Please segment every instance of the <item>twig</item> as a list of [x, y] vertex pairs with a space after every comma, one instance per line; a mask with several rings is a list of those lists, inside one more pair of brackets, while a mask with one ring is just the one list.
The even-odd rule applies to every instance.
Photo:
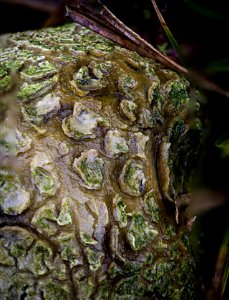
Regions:
[[133, 50], [140, 54], [150, 58], [156, 59], [162, 63], [166, 66], [184, 74], [187, 74], [188, 70], [181, 66], [171, 59], [156, 49], [150, 44], [129, 28], [116, 17], [112, 13], [108, 8], [99, 1], [98, 2], [101, 7], [99, 15], [97, 15], [94, 11], [93, 14], [90, 10], [79, 4], [79, 1], [76, 1], [78, 5], [76, 6], [66, 6], [67, 13], [74, 21], [78, 22], [82, 25], [85, 26], [118, 44], [131, 50]]
[[99, 0], [97, 0], [98, 7], [94, 10], [91, 9], [80, 4], [80, 0], [75, 0], [75, 5], [70, 4], [66, 6], [67, 15], [75, 21], [108, 39], [130, 50], [136, 51], [139, 54], [146, 57], [156, 59], [166, 66], [175, 70], [183, 74], [200, 87], [207, 90], [216, 92], [228, 98], [229, 98], [229, 91], [226, 91], [216, 84], [207, 79], [206, 77], [194, 70], [188, 70], [155, 48], [149, 43], [139, 36], [139, 35], [129, 28], [122, 22]]
[[149, 43], [128, 27], [122, 22], [104, 5], [98, 0], [98, 1], [101, 5], [103, 9], [102, 8], [101, 14], [106, 20], [108, 22], [112, 25], [117, 29], [123, 33], [126, 37], [130, 39], [134, 42], [139, 46], [150, 52], [154, 57], [156, 59], [165, 65], [171, 67], [179, 72], [186, 74], [187, 74], [188, 70], [174, 61], [172, 59], [165, 55], [155, 48]]
[[[66, 10], [69, 17], [80, 24], [103, 36], [104, 37], [128, 49], [133, 50], [137, 52], [137, 46], [132, 42], [125, 38], [125, 36], [121, 36], [120, 34], [116, 33], [110, 29], [109, 29], [105, 26], [98, 23], [90, 18], [87, 17], [79, 12], [77, 12], [69, 7], [66, 7]], [[139, 51], [141, 55], [147, 56], [146, 50], [145, 52], [141, 50]]]

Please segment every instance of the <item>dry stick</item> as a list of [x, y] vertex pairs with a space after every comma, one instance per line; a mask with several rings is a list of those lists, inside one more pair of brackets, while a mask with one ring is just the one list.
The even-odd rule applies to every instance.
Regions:
[[[102, 8], [102, 9], [99, 15], [86, 7], [78, 3], [77, 6], [72, 7], [68, 6], [67, 9], [67, 13], [76, 21], [85, 26], [122, 46], [135, 51], [140, 54], [150, 58], [156, 59], [168, 67], [175, 69], [175, 70], [184, 74], [187, 74], [188, 71], [183, 67], [178, 64], [168, 57], [163, 54], [148, 43], [137, 34], [129, 28], [113, 15], [110, 10], [99, 1], [98, 2]], [[119, 37], [115, 36], [118, 35]]]
[[[101, 14], [106, 20], [108, 22], [117, 29], [121, 31], [126, 37], [137, 43], [139, 47], [144, 47], [145, 50], [149, 50], [154, 57], [156, 59], [165, 65], [170, 67], [181, 73], [186, 74], [188, 73], [188, 70], [171, 59], [152, 46], [152, 45], [139, 36], [139, 35], [129, 28], [114, 15], [107, 7], [102, 4], [101, 4], [102, 8]], [[99, 0], [98, 2], [101, 3], [101, 2]]]
[[130, 50], [133, 50], [144, 56], [151, 58], [154, 58], [154, 56], [148, 53], [148, 51], [144, 49], [140, 49], [136, 44], [129, 40], [124, 36], [109, 29], [105, 26], [98, 23], [90, 18], [79, 12], [74, 10], [70, 7], [66, 7], [67, 15], [80, 24], [103, 36], [104, 37]]
[[[66, 6], [67, 14], [75, 21], [110, 40], [130, 50], [133, 50], [142, 55], [149, 58], [157, 59], [163, 64], [173, 69], [186, 75], [189, 79], [193, 81], [202, 88], [207, 90], [216, 92], [228, 98], [229, 98], [229, 91], [224, 91], [221, 87], [210, 81], [202, 75], [192, 70], [188, 70], [175, 62], [171, 59], [166, 56], [156, 49], [137, 34], [125, 25], [111, 13], [107, 7], [102, 4], [101, 5], [103, 9], [101, 13], [101, 19], [92, 12], [89, 13], [79, 8], [80, 6], [70, 8], [69, 6]], [[110, 24], [112, 28], [107, 26]]]
[[70, 10], [77, 12], [86, 17], [89, 19], [93, 20], [95, 24], [102, 26], [103, 28], [106, 27], [107, 29], [108, 30], [114, 32], [112, 31], [116, 31], [117, 34], [120, 34], [120, 32], [115, 30], [115, 28], [110, 29], [110, 25], [105, 19], [101, 19], [101, 15], [97, 12], [92, 10], [90, 7], [84, 6], [84, 5], [77, 2], [77, 6], [70, 6], [68, 7], [72, 9]]

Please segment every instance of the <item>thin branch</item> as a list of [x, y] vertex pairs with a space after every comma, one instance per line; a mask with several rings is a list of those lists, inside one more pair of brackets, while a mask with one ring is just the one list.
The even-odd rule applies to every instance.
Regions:
[[66, 7], [66, 9], [67, 13], [70, 18], [83, 26], [84, 26], [99, 34], [108, 39], [130, 50], [133, 50], [137, 52], [142, 55], [147, 56], [147, 52], [142, 49], [139, 50], [136, 45], [131, 41], [126, 38], [115, 32], [103, 25], [98, 23], [90, 18], [84, 15], [79, 12], [77, 12], [69, 7]]
[[155, 48], [149, 43], [128, 27], [122, 22], [104, 5], [99, 1], [98, 1], [101, 5], [103, 9], [102, 8], [101, 15], [106, 18], [104, 19], [117, 29], [123, 33], [126, 37], [130, 39], [138, 45], [139, 47], [144, 48], [150, 52], [154, 57], [156, 59], [165, 65], [170, 67], [184, 74], [187, 74], [188, 70], [174, 61], [170, 58], [162, 53], [157, 49]]
[[156, 49], [150, 44], [129, 28], [115, 16], [113, 14], [109, 9], [98, 0], [98, 6], [95, 11], [79, 4], [80, 0], [76, 0], [76, 5], [72, 6], [68, 5], [66, 7], [67, 13], [73, 20], [112, 41], [127, 49], [135, 51], [141, 55], [146, 57], [155, 59], [159, 61], [164, 65], [177, 71], [183, 74], [200, 87], [207, 90], [216, 92], [228, 98], [229, 98], [229, 91], [224, 91], [221, 87], [207, 79], [206, 77], [194, 70], [188, 70], [174, 61], [173, 60]]
[[[140, 54], [150, 58], [156, 59], [166, 66], [184, 74], [187, 74], [187, 69], [177, 63], [156, 49], [142, 38], [136, 33], [129, 28], [116, 17], [113, 14], [108, 8], [99, 1], [98, 2], [101, 7], [99, 15], [96, 14], [96, 12], [91, 12], [90, 10], [79, 4], [79, 1], [77, 1], [78, 6], [66, 6], [67, 13], [74, 21], [78, 22], [82, 25], [87, 27], [94, 31], [126, 48], [133, 50]], [[123, 43], [122, 38], [124, 41]]]

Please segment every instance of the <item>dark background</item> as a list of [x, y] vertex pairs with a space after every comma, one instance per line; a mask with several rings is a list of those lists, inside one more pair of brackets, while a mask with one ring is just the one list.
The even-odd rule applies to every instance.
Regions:
[[[199, 0], [158, 0], [157, 4], [169, 27], [181, 48], [182, 58], [187, 68], [195, 70], [220, 86], [229, 91], [229, 11], [226, 6], [228, 1], [219, 0], [215, 1]], [[202, 161], [200, 186], [220, 193], [224, 192], [229, 199], [229, 156], [223, 157], [220, 151], [216, 146], [219, 140], [229, 139], [229, 99], [217, 93], [203, 90], [203, 94], [207, 100], [205, 107], [205, 113], [209, 121], [210, 129], [207, 140], [205, 154]], [[51, 25], [59, 25], [69, 21], [65, 16], [64, 1], [60, 0], [0, 0], [0, 33], [15, 32], [30, 29], [36, 29]], [[179, 62], [175, 52], [168, 41], [158, 20], [150, 0], [104, 0], [104, 2], [116, 16], [155, 46], [164, 48], [167, 54]], [[215, 264], [219, 249], [228, 226], [229, 215], [228, 200], [225, 205], [208, 211], [200, 217], [194, 229], [196, 239], [200, 242], [202, 249], [199, 254], [200, 260], [201, 272], [207, 287], [211, 288], [211, 280], [215, 270]], [[95, 0], [82, 0], [82, 2], [90, 4]], [[224, 298], [229, 299], [227, 292]]]

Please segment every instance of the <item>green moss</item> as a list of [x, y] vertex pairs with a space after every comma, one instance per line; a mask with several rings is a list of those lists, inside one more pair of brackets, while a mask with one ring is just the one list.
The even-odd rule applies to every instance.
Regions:
[[189, 100], [185, 85], [182, 83], [178, 81], [173, 81], [171, 88], [169, 92], [169, 96], [173, 105], [177, 108], [178, 108], [183, 104], [187, 102]]
[[32, 78], [37, 78], [41, 76], [43, 77], [51, 74], [55, 74], [56, 73], [56, 69], [55, 69], [54, 65], [50, 64], [48, 61], [45, 61], [40, 63], [36, 66], [37, 65], [32, 66], [27, 69], [23, 70], [24, 71], [20, 74], [22, 75], [24, 74]]
[[10, 251], [12, 255], [18, 258], [21, 258], [25, 256], [26, 254], [26, 245], [24, 244], [20, 241], [16, 241], [16, 243], [15, 241], [11, 247]]
[[44, 299], [47, 300], [65, 300], [69, 299], [69, 293], [59, 284], [54, 281], [50, 280], [48, 280], [44, 282], [42, 286], [42, 290], [44, 294]]
[[147, 280], [151, 282], [153, 282], [149, 286], [150, 291], [155, 293], [159, 295], [159, 297], [167, 297], [169, 296], [170, 288], [169, 290], [170, 285], [171, 271], [172, 266], [166, 262], [165, 263], [162, 259], [157, 261], [156, 261], [153, 266], [146, 268], [143, 273], [143, 277]]
[[158, 235], [158, 231], [157, 230], [150, 227], [141, 213], [135, 213], [132, 217], [130, 228], [128, 232], [127, 233], [127, 238], [133, 250], [137, 250], [137, 251], [145, 248], [149, 243], [151, 241]]
[[23, 102], [34, 98], [41, 95], [49, 90], [53, 87], [53, 79], [49, 79], [44, 81], [31, 84], [25, 84], [18, 93], [17, 96], [17, 98]]
[[144, 285], [137, 276], [131, 276], [133, 277], [125, 278], [122, 279], [116, 284], [115, 289], [115, 295], [114, 299], [123, 299], [127, 300], [136, 299], [141, 299], [141, 298], [144, 294], [145, 290], [145, 286]]
[[154, 222], [159, 222], [160, 220], [160, 209], [158, 205], [155, 200], [154, 196], [154, 192], [153, 191], [149, 191], [144, 197], [144, 209], [147, 214], [151, 216], [151, 217]]
[[83, 34], [82, 30], [81, 32], [82, 32], [76, 44], [73, 48], [74, 50], [81, 51], [85, 51], [98, 50], [104, 52], [112, 52], [114, 48], [114, 44], [111, 42], [107, 40], [102, 38], [98, 35], [95, 35], [87, 32], [86, 34]]

